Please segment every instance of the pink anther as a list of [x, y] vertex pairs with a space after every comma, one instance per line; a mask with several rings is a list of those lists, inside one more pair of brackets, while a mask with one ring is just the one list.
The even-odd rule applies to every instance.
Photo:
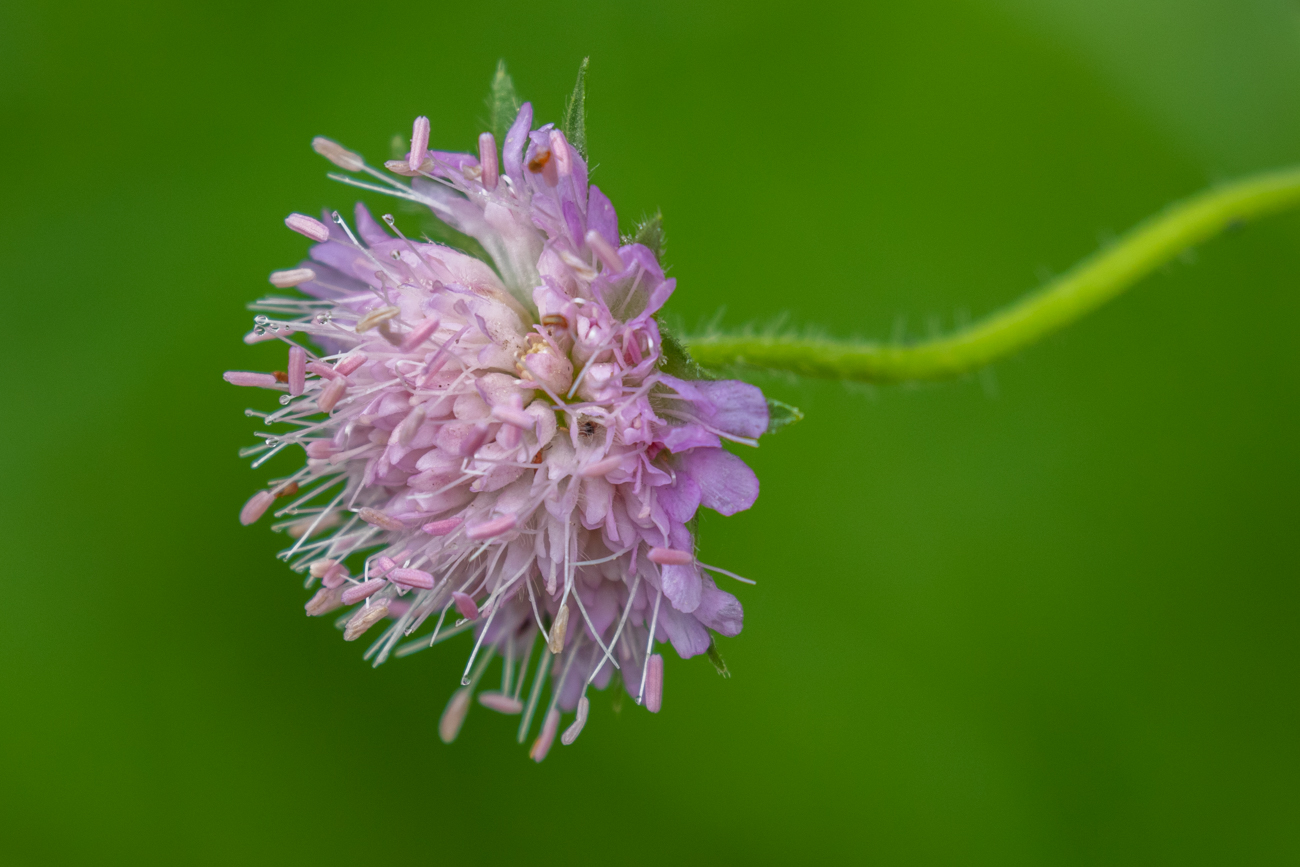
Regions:
[[495, 537], [515, 528], [517, 521], [516, 516], [512, 514], [507, 514], [470, 528], [466, 532], [467, 539], [476, 541]]
[[658, 713], [662, 705], [663, 675], [663, 657], [659, 654], [654, 654], [649, 657], [646, 678], [645, 706], [651, 713]]
[[390, 571], [388, 579], [400, 585], [411, 588], [430, 589], [434, 586], [434, 578], [430, 573], [417, 569], [400, 568]]
[[689, 552], [669, 548], [653, 547], [648, 551], [648, 558], [652, 562], [662, 565], [690, 565], [694, 560], [694, 556]]
[[288, 373], [289, 393], [294, 396], [301, 395], [305, 389], [306, 353], [303, 347], [296, 344], [290, 347], [288, 357]]
[[499, 178], [499, 170], [497, 146], [494, 136], [491, 132], [484, 132], [479, 137], [478, 143], [481, 172], [481, 181], [485, 189], [491, 191], [496, 188]]
[[293, 213], [284, 221], [287, 227], [317, 242], [324, 242], [329, 240], [329, 228], [319, 221], [306, 215], [298, 213]]
[[479, 693], [478, 700], [484, 706], [504, 714], [519, 714], [523, 708], [523, 703], [517, 699], [500, 692], [493, 691]]
[[432, 335], [438, 328], [440, 324], [439, 316], [435, 315], [422, 321], [414, 329], [404, 336], [401, 346], [402, 351], [409, 352], [415, 349]]
[[534, 761], [539, 763], [545, 759], [554, 740], [560, 720], [560, 711], [556, 708], [552, 708], [547, 715], [541, 732], [530, 750], [530, 756]]
[[459, 527], [465, 520], [461, 517], [454, 517], [424, 524], [421, 529], [426, 533], [432, 536], [441, 536], [449, 534]]
[[317, 407], [324, 412], [330, 412], [337, 404], [347, 390], [347, 380], [341, 377], [328, 383], [317, 398]]
[[343, 591], [341, 598], [344, 604], [349, 605], [362, 601], [382, 589], [387, 582], [381, 578], [375, 578], [360, 584], [352, 586]]
[[451, 594], [456, 607], [463, 617], [469, 620], [476, 620], [480, 615], [479, 609], [473, 599], [466, 593], [459, 591], [456, 591]]
[[578, 475], [586, 478], [599, 477], [603, 476], [612, 471], [620, 466], [624, 458], [622, 455], [617, 455], [594, 462], [580, 469]]
[[419, 171], [427, 154], [430, 132], [430, 120], [424, 116], [419, 116], [414, 120], [410, 152], [407, 165], [409, 170], [413, 172]]
[[269, 282], [278, 288], [290, 288], [316, 279], [316, 273], [311, 268], [299, 268], [273, 272], [269, 278]]
[[261, 518], [275, 499], [275, 497], [270, 491], [262, 490], [253, 495], [247, 502], [241, 510], [239, 517], [242, 525], [251, 525]]
[[334, 369], [336, 373], [342, 376], [347, 376], [356, 370], [368, 360], [368, 356], [364, 353], [358, 352], [347, 356], [338, 362]]
[[310, 362], [305, 365], [305, 370], [318, 375], [325, 379], [330, 380], [342, 378], [338, 373], [335, 368], [327, 364], [320, 362]]
[[278, 383], [274, 375], [261, 373], [238, 371], [228, 371], [223, 374], [223, 380], [238, 386], [247, 386], [269, 388], [277, 387]]
[[584, 237], [587, 244], [605, 265], [608, 270], [615, 271], [621, 271], [626, 267], [618, 251], [605, 237], [595, 230], [589, 230]]

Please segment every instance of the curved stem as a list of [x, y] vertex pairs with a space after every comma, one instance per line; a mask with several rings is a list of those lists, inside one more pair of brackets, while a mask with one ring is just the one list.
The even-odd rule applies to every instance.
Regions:
[[895, 345], [773, 335], [705, 335], [684, 339], [693, 358], [706, 368], [736, 365], [794, 372], [805, 376], [875, 382], [942, 379], [966, 373], [1015, 352], [1091, 312], [1190, 247], [1247, 221], [1300, 205], [1300, 167], [1249, 177], [1196, 195], [1144, 221], [1108, 248], [1098, 252], [1035, 292], [950, 335], [911, 344]]

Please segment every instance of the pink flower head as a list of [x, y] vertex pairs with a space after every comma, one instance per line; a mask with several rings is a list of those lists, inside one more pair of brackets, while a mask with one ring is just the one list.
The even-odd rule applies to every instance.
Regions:
[[[338, 620], [348, 641], [386, 621], [366, 656], [376, 663], [430, 646], [462, 630], [475, 639], [464, 676], [439, 728], [444, 740], [454, 739], [491, 657], [504, 656], [501, 691], [481, 694], [481, 705], [521, 716], [520, 741], [526, 738], [548, 676], [552, 691], [533, 758], [547, 754], [561, 711], [583, 710], [561, 740], [571, 743], [586, 721], [587, 687], [604, 688], [617, 668], [630, 695], [659, 710], [663, 673], [655, 642], [669, 642], [684, 659], [711, 649], [710, 629], [729, 637], [740, 632], [744, 613], [738, 599], [719, 588], [696, 557], [692, 523], [701, 505], [728, 515], [750, 507], [759, 493], [754, 472], [722, 446], [723, 439], [752, 445], [768, 426], [768, 405], [758, 388], [737, 381], [684, 380], [668, 374], [657, 314], [676, 286], [647, 246], [621, 242], [613, 204], [588, 179], [583, 156], [551, 124], [532, 130], [532, 106], [523, 104], [498, 156], [492, 135], [482, 135], [478, 155], [427, 151], [428, 122], [417, 119], [411, 154], [387, 167], [411, 181], [394, 180], [326, 139], [313, 146], [345, 169], [358, 167], [483, 246], [492, 264], [442, 245], [409, 240], [387, 216], [387, 231], [359, 204], [352, 227], [336, 213], [321, 222], [295, 214], [289, 226], [319, 241], [298, 269], [273, 274], [276, 285], [297, 286], [308, 298], [264, 298], [250, 342], [276, 338], [288, 343], [285, 374], [227, 373], [228, 382], [279, 390], [281, 407], [263, 419], [292, 430], [267, 435], [254, 466], [290, 445], [305, 449], [307, 466], [254, 496], [240, 515], [249, 524], [270, 509], [297, 541], [280, 556], [323, 586], [307, 605], [309, 615], [354, 606]], [[426, 636], [398, 644], [431, 622]]]

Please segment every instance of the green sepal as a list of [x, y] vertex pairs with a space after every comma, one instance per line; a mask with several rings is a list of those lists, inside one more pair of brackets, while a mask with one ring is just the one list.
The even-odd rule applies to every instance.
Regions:
[[622, 240], [626, 244], [640, 244], [648, 248], [655, 256], [662, 268], [666, 243], [666, 238], [663, 227], [663, 220], [661, 211], [656, 211], [655, 215], [645, 218], [637, 224], [634, 232], [624, 236]]
[[706, 653], [709, 660], [717, 670], [718, 674], [724, 678], [730, 678], [731, 675], [727, 667], [725, 662], [718, 651], [715, 644], [712, 640]]
[[775, 399], [768, 397], [767, 401], [769, 416], [769, 422], [765, 433], [771, 435], [789, 425], [802, 420], [805, 416], [798, 408]]
[[505, 136], [517, 115], [522, 103], [517, 93], [512, 79], [507, 70], [505, 60], [501, 59], [498, 63], [486, 102], [489, 113], [489, 126], [495, 137], [499, 147], [504, 144]]
[[679, 379], [688, 380], [713, 380], [717, 378], [694, 361], [689, 354], [684, 344], [667, 329], [663, 322], [659, 322], [661, 341], [661, 356], [660, 365], [664, 372]]
[[562, 118], [561, 128], [570, 144], [579, 152], [583, 159], [587, 160], [587, 142], [585, 118], [586, 78], [590, 57], [586, 57], [581, 61], [573, 93], [567, 98]]

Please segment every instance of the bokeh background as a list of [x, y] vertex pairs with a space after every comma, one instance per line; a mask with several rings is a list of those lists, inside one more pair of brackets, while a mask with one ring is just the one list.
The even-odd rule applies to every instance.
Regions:
[[240, 343], [268, 271], [296, 263], [306, 244], [281, 225], [287, 212], [351, 204], [307, 142], [325, 133], [380, 160], [417, 113], [432, 117], [435, 147], [471, 148], [493, 64], [502, 56], [543, 118], [557, 119], [581, 57], [591, 55], [589, 134], [597, 180], [626, 222], [663, 208], [681, 322], [817, 324], [838, 335], [921, 337], [985, 313], [1029, 290], [1170, 201], [1229, 177], [1300, 161], [1300, 8], [1294, 0], [943, 0], [926, 3], [488, 2], [474, 4], [9, 2], [0, 5], [0, 261], [6, 313], [0, 494], [4, 613], [0, 637], [0, 844], [6, 864], [738, 863], [1029, 864], [1294, 864], [1300, 856], [1298, 489], [1300, 214], [1273, 219], [1212, 243], [1066, 332], [963, 382], [874, 389], [769, 378], [764, 386], [808, 415], [749, 454], [764, 490], [751, 513], [702, 522], [707, 559], [760, 579], [741, 591], [747, 629], [720, 647], [735, 676], [722, 681], [705, 660], [668, 660], [663, 714], [597, 699], [582, 738], [535, 766], [513, 740], [514, 723], [477, 707], [450, 748], [434, 731], [467, 649], [458, 643], [374, 670], [324, 622], [303, 617], [301, 583], [273, 558], [280, 538], [236, 522], [238, 508], [264, 477], [235, 456], [255, 428], [241, 410], [263, 398], [221, 383], [223, 369], [272, 367], [271, 350]]

